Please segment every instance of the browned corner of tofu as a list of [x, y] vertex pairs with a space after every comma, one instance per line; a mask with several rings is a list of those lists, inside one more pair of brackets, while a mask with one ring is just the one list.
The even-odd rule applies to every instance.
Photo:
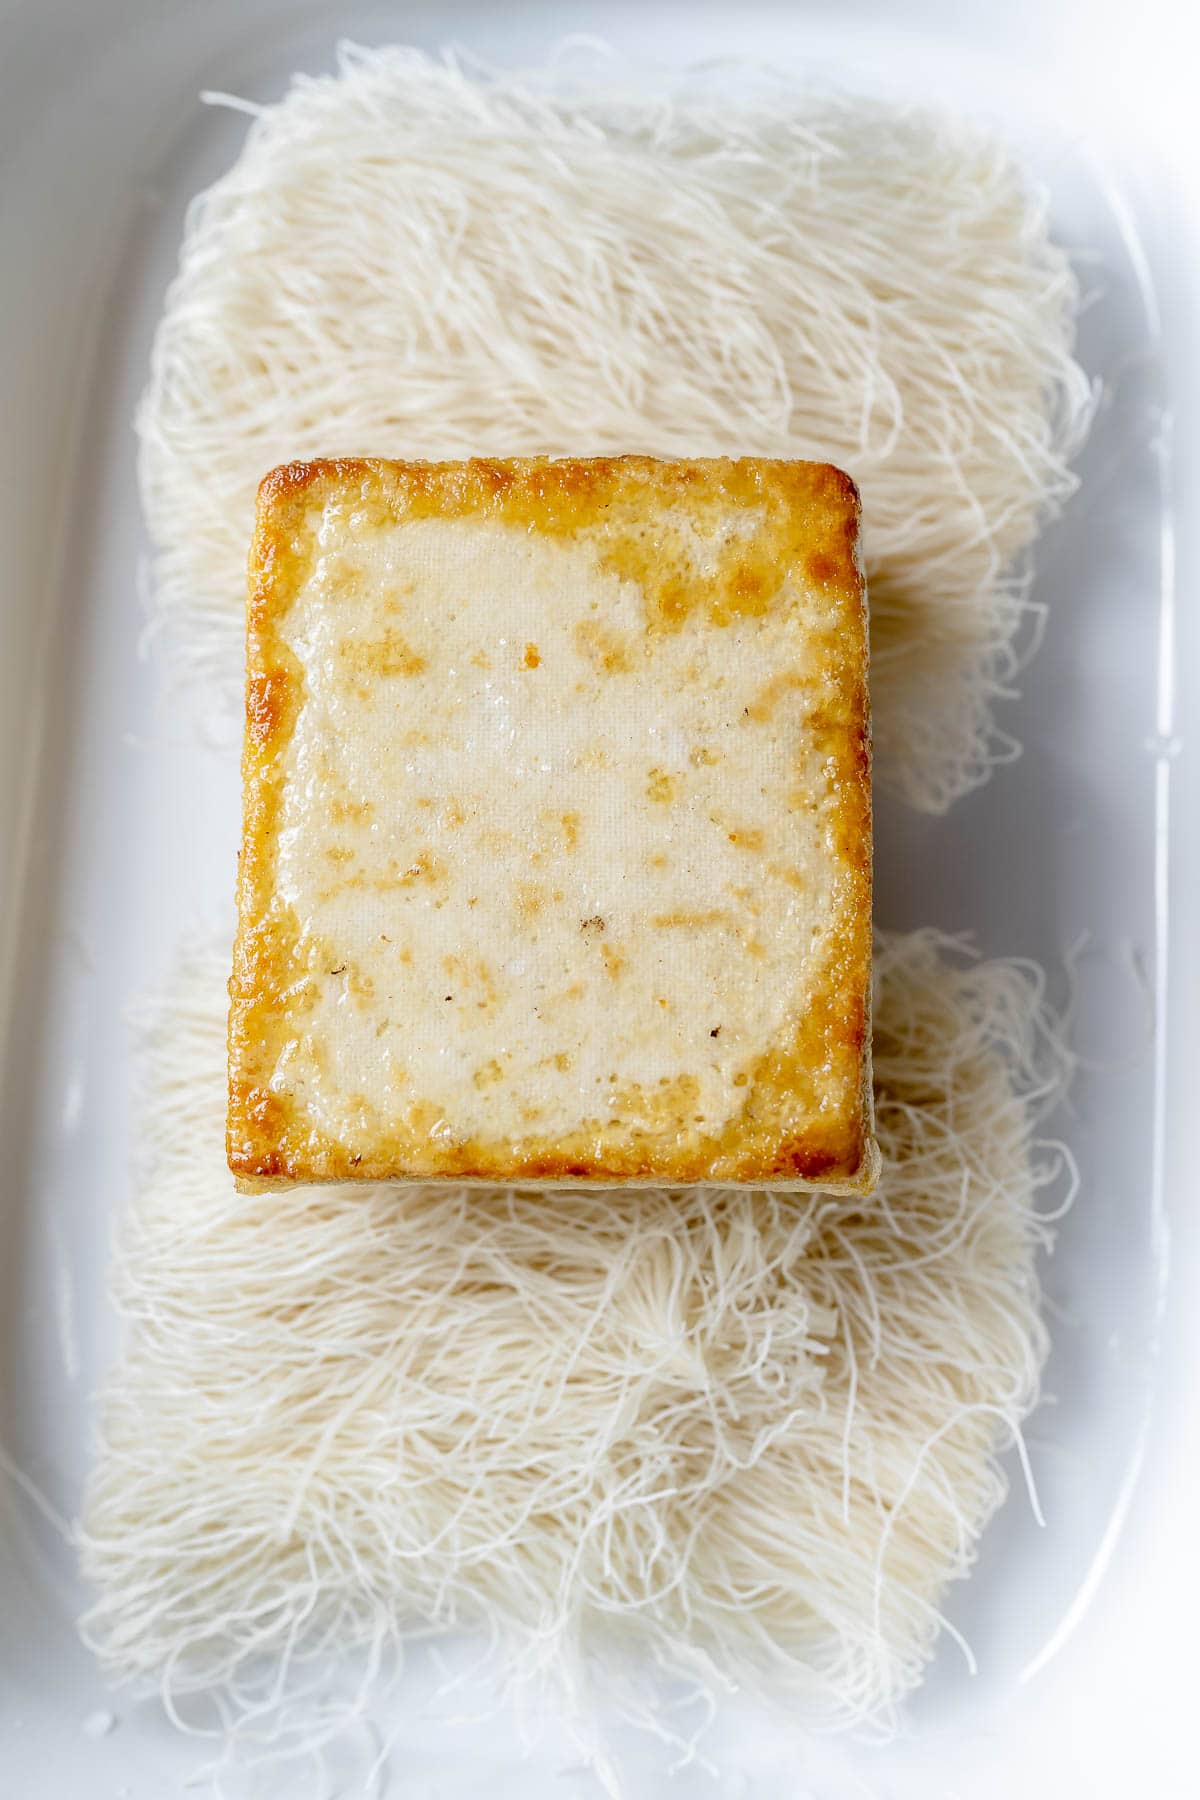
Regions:
[[317, 458], [309, 460], [298, 460], [276, 466], [261, 479], [257, 492], [257, 514], [259, 519], [280, 519], [299, 502], [304, 504], [312, 487], [324, 483], [337, 482], [360, 471], [371, 463], [378, 467], [377, 459], [340, 458]]

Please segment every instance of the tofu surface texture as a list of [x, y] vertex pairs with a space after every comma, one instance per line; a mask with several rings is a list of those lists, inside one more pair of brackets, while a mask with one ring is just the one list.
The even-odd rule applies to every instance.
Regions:
[[859, 498], [850, 479], [829, 465], [756, 459], [673, 461], [628, 457], [443, 463], [336, 460], [282, 466], [262, 482], [250, 562], [243, 835], [229, 1033], [228, 1161], [241, 1186], [341, 1179], [569, 1184], [812, 1186], [868, 1192], [877, 1178], [870, 1082], [871, 830], [866, 605], [858, 550]]

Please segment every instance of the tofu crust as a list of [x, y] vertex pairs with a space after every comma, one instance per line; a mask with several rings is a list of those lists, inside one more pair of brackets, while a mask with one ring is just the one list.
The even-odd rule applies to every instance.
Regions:
[[[866, 596], [859, 552], [860, 499], [850, 478], [830, 465], [754, 458], [676, 461], [622, 456], [425, 463], [363, 458], [294, 463], [273, 470], [260, 485], [249, 565], [242, 841], [238, 877], [238, 923], [230, 985], [227, 1144], [229, 1166], [243, 1189], [337, 1180], [446, 1181], [525, 1185], [817, 1187], [868, 1194], [878, 1178], [870, 1068], [872, 850]], [[351, 520], [358, 540], [425, 521], [460, 522], [566, 545], [585, 544], [598, 569], [640, 591], [648, 670], [660, 644], [689, 631], [728, 659], [768, 619], [804, 641], [804, 678], [782, 668], [755, 704], [779, 712], [770, 729], [795, 745], [795, 781], [780, 806], [782, 836], [806, 818], [829, 868], [816, 943], [780, 1028], [742, 1060], [737, 1109], [715, 1120], [697, 1116], [694, 1083], [664, 1080], [652, 1103], [581, 1105], [573, 1127], [466, 1128], [410, 1090], [386, 1110], [362, 1100], [354, 1130], [333, 1130], [308, 1089], [288, 1077], [296, 1047], [308, 1041], [314, 1070], [324, 1066], [311, 1022], [321, 982], [343, 971], [325, 967], [307, 921], [280, 885], [281, 845], [309, 679], [288, 630], [329, 543], [328, 519]], [[423, 659], [397, 641], [368, 674], [434, 680]], [[436, 1031], [446, 1014], [396, 1019], [378, 992], [368, 1002], [379, 1033]], [[747, 982], [755, 980], [753, 937], [743, 930], [730, 952]], [[714, 1058], [725, 1054], [719, 1024], [706, 1030]], [[524, 668], [534, 672], [541, 658], [533, 641], [524, 644]], [[422, 851], [415, 839], [400, 854], [417, 869]], [[705, 544], [702, 567], [678, 534]], [[711, 791], [716, 819], [721, 770], [714, 769]]]

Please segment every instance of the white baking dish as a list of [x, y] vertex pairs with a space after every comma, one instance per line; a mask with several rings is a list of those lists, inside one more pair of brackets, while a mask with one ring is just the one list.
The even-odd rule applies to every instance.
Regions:
[[[1200, 276], [1200, 201], [1184, 193], [1190, 117], [1180, 6], [1096, 3], [740, 5], [309, 6], [279, 2], [0, 3], [0, 347], [6, 583], [0, 615], [0, 826], [4, 1063], [0, 1442], [7, 1457], [67, 1517], [75, 1510], [88, 1453], [88, 1402], [112, 1348], [103, 1285], [109, 1230], [127, 1192], [131, 1139], [128, 1002], [160, 981], [181, 933], [227, 917], [237, 812], [236, 757], [206, 739], [141, 644], [139, 525], [130, 420], [188, 198], [235, 155], [245, 120], [200, 106], [204, 87], [273, 97], [294, 69], [328, 67], [335, 37], [463, 44], [504, 63], [539, 57], [566, 30], [601, 31], [620, 48], [667, 62], [732, 52], [983, 113], [1010, 137], [1051, 192], [1057, 232], [1089, 256], [1082, 356], [1110, 390], [1084, 461], [1084, 491], [1040, 549], [1038, 594], [1051, 608], [1045, 644], [1005, 722], [1026, 742], [1025, 757], [941, 822], [885, 808], [879, 832], [879, 915], [886, 924], [971, 930], [985, 951], [1033, 955], [1056, 971], [1075, 953], [1077, 1042], [1087, 1062], [1061, 1129], [1080, 1159], [1084, 1187], [1046, 1276], [1055, 1311], [1047, 1405], [1028, 1435], [1047, 1526], [1037, 1527], [1019, 1481], [948, 1613], [976, 1650], [976, 1676], [948, 1641], [913, 1707], [911, 1732], [888, 1748], [809, 1744], [733, 1706], [710, 1745], [722, 1773], [679, 1772], [672, 1793], [789, 1796], [1193, 1795], [1189, 1613], [1200, 1595], [1195, 1527], [1200, 1441], [1189, 1381], [1200, 1347], [1192, 1306], [1200, 1278], [1189, 1195], [1190, 1067], [1196, 1040], [1200, 786], [1189, 709], [1200, 701], [1200, 626], [1186, 602], [1200, 575], [1200, 394], [1190, 299]], [[8, 1482], [0, 1541], [0, 1796], [138, 1800], [175, 1791], [207, 1758], [151, 1705], [110, 1693], [73, 1634], [83, 1598], [70, 1554], [17, 1481]], [[588, 1795], [591, 1777], [560, 1770], [553, 1745], [521, 1764], [508, 1722], [447, 1734], [410, 1730], [393, 1793]]]

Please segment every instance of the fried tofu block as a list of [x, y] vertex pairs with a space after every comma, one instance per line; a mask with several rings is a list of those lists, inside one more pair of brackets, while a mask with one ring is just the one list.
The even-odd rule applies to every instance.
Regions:
[[250, 565], [243, 837], [229, 1035], [228, 1160], [242, 1186], [354, 1178], [528, 1184], [819, 1186], [866, 1193], [877, 1179], [870, 1082], [871, 833], [866, 614], [854, 484], [829, 465], [756, 459], [677, 461], [630, 457], [423, 464], [364, 459], [286, 465], [262, 482]]

